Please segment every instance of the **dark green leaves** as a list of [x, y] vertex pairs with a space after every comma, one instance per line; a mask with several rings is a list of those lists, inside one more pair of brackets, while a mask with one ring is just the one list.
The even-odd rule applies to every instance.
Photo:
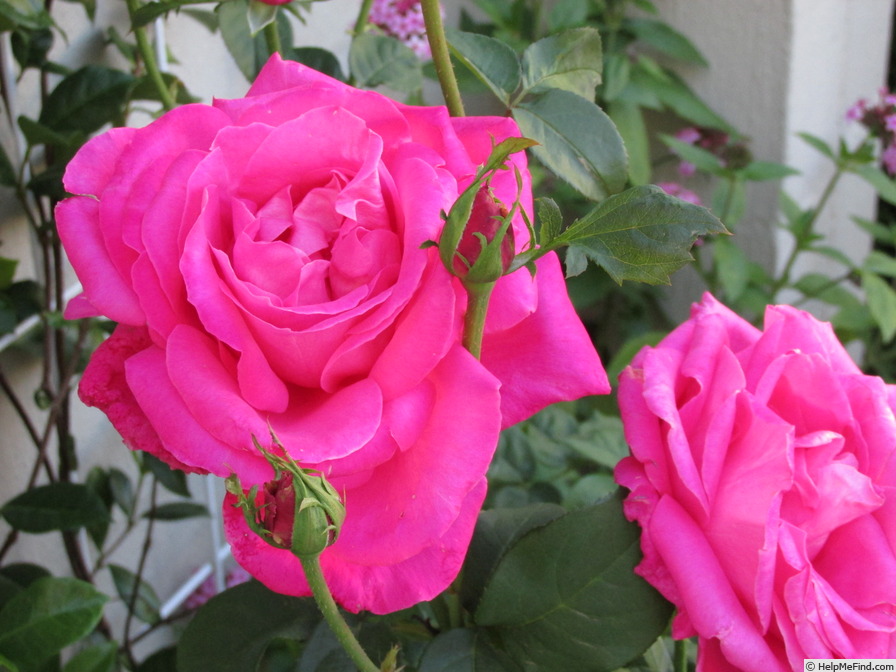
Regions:
[[419, 59], [411, 49], [396, 39], [384, 36], [366, 33], [356, 37], [353, 41], [349, 55], [350, 70], [357, 86], [364, 88], [371, 88], [382, 85], [404, 92], [414, 92], [422, 86], [422, 67]]
[[599, 33], [594, 28], [576, 28], [544, 38], [530, 45], [519, 59], [510, 47], [496, 39], [471, 33], [453, 32], [448, 35], [452, 51], [464, 65], [480, 79], [511, 112], [523, 135], [539, 143], [532, 151], [548, 168], [592, 200], [601, 200], [624, 189], [627, 178], [627, 158], [621, 138], [612, 121], [594, 102], [595, 89], [601, 80], [602, 59]]
[[90, 633], [99, 621], [106, 598], [89, 584], [75, 579], [47, 577], [36, 581], [10, 599], [0, 611], [0, 657], [5, 658], [17, 665], [23, 672], [33, 669], [68, 646]]
[[100, 524], [107, 521], [109, 513], [102, 500], [85, 485], [68, 483], [56, 483], [31, 489], [9, 501], [0, 509], [0, 513], [12, 527], [21, 531], [32, 533], [40, 533], [58, 530], [72, 530], [80, 527]]
[[640, 559], [639, 528], [625, 520], [618, 497], [590, 507], [568, 513], [526, 533], [501, 557], [484, 590], [474, 617], [478, 626], [484, 627], [521, 666], [527, 669], [563, 670], [567, 672], [612, 670], [640, 655], [664, 631], [672, 608], [633, 571]]
[[457, 31], [448, 31], [451, 49], [455, 56], [481, 80], [508, 107], [511, 102], [511, 97], [520, 85], [520, 66], [515, 52], [508, 46], [499, 40], [482, 35]]
[[541, 143], [532, 149], [535, 155], [550, 169], [592, 200], [601, 200], [624, 189], [627, 177], [627, 161], [621, 138], [609, 117], [593, 103], [563, 89], [553, 89], [516, 106], [512, 113], [523, 135]]
[[706, 209], [682, 201], [666, 194], [657, 187], [646, 186], [633, 188], [607, 199], [584, 217], [574, 222], [559, 238], [571, 247], [567, 259], [567, 271], [571, 276], [582, 270], [583, 255], [604, 268], [615, 281], [632, 280], [655, 284], [668, 284], [670, 274], [691, 260], [690, 249], [698, 238], [705, 235], [727, 233], [724, 225]]
[[277, 638], [307, 640], [318, 621], [318, 613], [313, 601], [275, 594], [256, 582], [249, 582], [235, 587], [213, 598], [201, 608], [183, 634], [178, 648], [177, 659], [179, 672], [243, 672], [253, 670], [269, 645]]
[[112, 122], [121, 117], [127, 93], [135, 81], [133, 77], [121, 71], [97, 66], [85, 66], [62, 80], [51, 93], [43, 108], [39, 119], [40, 123], [58, 132], [79, 131], [89, 134], [98, 130], [105, 124]]
[[525, 92], [538, 93], [554, 88], [569, 91], [589, 100], [593, 100], [596, 86], [601, 82], [602, 56], [600, 36], [595, 28], [579, 28], [545, 38], [534, 43], [525, 50], [522, 59], [523, 85]]

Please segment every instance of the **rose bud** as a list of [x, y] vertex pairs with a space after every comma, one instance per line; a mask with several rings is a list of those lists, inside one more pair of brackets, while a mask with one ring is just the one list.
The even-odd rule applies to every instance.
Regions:
[[315, 557], [336, 540], [345, 517], [345, 509], [337, 491], [320, 473], [310, 469], [303, 469], [290, 459], [271, 454], [259, 446], [275, 471], [275, 479], [263, 484], [262, 505], [258, 506], [257, 485], [246, 494], [243, 490], [237, 475], [231, 475], [226, 482], [228, 492], [237, 498], [237, 506], [243, 509], [245, 519], [251, 530], [272, 546], [289, 551], [299, 558]]
[[507, 219], [509, 214], [507, 208], [493, 196], [488, 186], [484, 184], [476, 194], [469, 219], [457, 247], [453, 265], [455, 274], [470, 282], [482, 283], [496, 281], [509, 269], [515, 255], [513, 229]]
[[269, 481], [264, 484], [264, 505], [260, 510], [261, 524], [270, 534], [270, 538], [274, 545], [287, 549], [291, 548], [293, 535], [293, 526], [296, 515], [295, 506], [296, 500], [292, 477], [289, 473], [283, 472], [277, 480]]

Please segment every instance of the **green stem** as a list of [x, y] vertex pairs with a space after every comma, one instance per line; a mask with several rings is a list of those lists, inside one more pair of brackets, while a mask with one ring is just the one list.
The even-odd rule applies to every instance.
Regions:
[[158, 92], [165, 110], [169, 111], [175, 108], [177, 104], [171, 91], [166, 85], [161, 72], [158, 67], [153, 50], [144, 26], [136, 27], [133, 20], [139, 6], [138, 0], [127, 0], [128, 13], [132, 23], [132, 28], [136, 38], [138, 48], [148, 73]]
[[306, 579], [311, 589], [315, 600], [323, 616], [343, 648], [357, 667], [360, 672], [380, 672], [379, 667], [371, 661], [341, 615], [323, 576], [318, 556], [300, 558]]
[[465, 116], [464, 109], [458, 85], [450, 58], [450, 54], [440, 11], [439, 0], [421, 0], [421, 4], [428, 41], [431, 49], [433, 61], [447, 107], [451, 116], [458, 117]]
[[828, 182], [818, 203], [804, 229], [804, 239], [796, 239], [782, 271], [773, 285], [770, 294], [773, 301], [780, 290], [789, 284], [792, 270], [799, 255], [804, 250], [804, 240], [810, 236], [816, 222], [831, 196], [838, 182], [845, 170], [844, 166], [838, 164], [837, 169]]
[[487, 311], [491, 294], [496, 283], [491, 283], [464, 283], [468, 299], [468, 304], [464, 321], [463, 346], [477, 358], [481, 359], [481, 349]]
[[674, 641], [674, 653], [673, 668], [675, 672], [688, 672], [688, 640], [686, 639]]
[[362, 4], [360, 9], [352, 32], [353, 36], [357, 36], [363, 33], [367, 25], [369, 16], [372, 6], [373, 0], [363, 0]]
[[271, 54], [276, 53], [280, 54], [282, 56], [284, 55], [276, 20], [275, 20], [265, 25], [263, 32], [268, 50]]

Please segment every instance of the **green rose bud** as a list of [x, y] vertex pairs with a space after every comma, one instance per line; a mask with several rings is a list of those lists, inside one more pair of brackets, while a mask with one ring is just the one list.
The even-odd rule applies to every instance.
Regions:
[[[337, 491], [320, 473], [310, 469], [303, 469], [289, 457], [276, 455], [265, 450], [253, 436], [256, 447], [265, 455], [275, 472], [274, 479], [263, 484], [262, 505], [257, 505], [258, 487], [253, 487], [248, 494], [244, 492], [236, 475], [231, 475], [227, 480], [227, 490], [236, 497], [250, 528], [270, 545], [290, 551], [299, 558], [315, 557], [336, 540], [345, 517], [345, 509]], [[278, 439], [274, 436], [275, 445], [282, 448]]]
[[509, 269], [514, 257], [514, 237], [507, 208], [494, 197], [487, 185], [482, 185], [475, 195], [469, 219], [456, 249], [453, 266], [454, 274], [472, 282], [489, 282], [497, 280]]

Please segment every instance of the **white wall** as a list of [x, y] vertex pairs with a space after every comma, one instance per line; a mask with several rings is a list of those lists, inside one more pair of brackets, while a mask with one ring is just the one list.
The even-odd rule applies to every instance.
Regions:
[[[809, 132], [835, 144], [840, 135], [855, 136], [855, 130], [845, 119], [846, 109], [861, 97], [876, 99], [878, 89], [885, 83], [890, 41], [893, 0], [658, 0], [657, 5], [663, 18], [694, 41], [710, 62], [710, 69], [692, 68], [683, 74], [695, 90], [738, 129], [751, 138], [755, 158], [784, 163], [800, 170], [801, 175], [788, 178], [783, 186], [803, 207], [815, 203], [832, 171], [831, 163], [795, 136], [799, 132]], [[748, 212], [736, 235], [754, 259], [780, 268], [790, 249], [788, 237], [773, 229], [777, 211], [776, 184], [760, 184], [750, 187]], [[819, 229], [832, 237], [832, 243], [857, 260], [865, 255], [870, 242], [849, 223], [849, 216], [874, 217], [876, 200], [872, 190], [856, 178], [846, 178], [837, 190], [819, 223]], [[678, 284], [670, 292], [679, 304], [696, 299], [696, 291]], [[811, 270], [823, 272], [832, 265], [819, 258]]]

